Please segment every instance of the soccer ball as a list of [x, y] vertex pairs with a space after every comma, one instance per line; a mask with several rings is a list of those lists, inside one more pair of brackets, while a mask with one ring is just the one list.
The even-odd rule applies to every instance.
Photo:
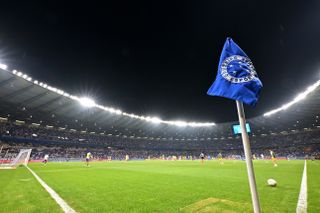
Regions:
[[274, 187], [278, 184], [277, 183], [274, 179], [268, 179], [267, 182], [268, 185], [272, 187]]

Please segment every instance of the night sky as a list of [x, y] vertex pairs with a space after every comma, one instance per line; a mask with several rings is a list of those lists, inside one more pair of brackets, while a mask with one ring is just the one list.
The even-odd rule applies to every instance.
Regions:
[[118, 108], [129, 113], [157, 116], [169, 120], [206, 121], [221, 122], [237, 120], [235, 101], [206, 95], [207, 90], [215, 78], [220, 54], [226, 37], [230, 36], [247, 54], [253, 62], [258, 74], [264, 85], [258, 105], [254, 108], [245, 107], [247, 118], [260, 115], [291, 100], [295, 95], [320, 78], [320, 1], [170, 1], [148, 1], [144, 2], [130, 1], [117, 1], [105, 3], [97, 3], [76, 1], [69, 4], [50, 1], [44, 3], [28, 1], [16, 2], [9, 5], [2, 4], [0, 10], [0, 61], [9, 65], [10, 69], [16, 69], [27, 73], [35, 79], [43, 81], [76, 95], [93, 97], [97, 103]]

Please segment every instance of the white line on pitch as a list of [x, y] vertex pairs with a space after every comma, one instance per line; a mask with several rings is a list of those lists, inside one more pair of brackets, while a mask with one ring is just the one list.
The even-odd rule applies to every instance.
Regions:
[[76, 211], [69, 206], [57, 193], [42, 180], [37, 174], [26, 165], [26, 167], [34, 176], [38, 181], [46, 190], [50, 195], [62, 209], [65, 213], [76, 213]]
[[306, 213], [307, 211], [307, 164], [306, 159], [304, 163], [304, 168], [302, 178], [301, 184], [299, 197], [297, 206], [296, 211], [296, 213]]

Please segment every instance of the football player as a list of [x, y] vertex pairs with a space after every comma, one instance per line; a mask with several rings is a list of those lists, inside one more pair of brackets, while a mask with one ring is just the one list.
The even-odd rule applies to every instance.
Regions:
[[44, 157], [43, 161], [42, 161], [44, 164], [45, 166], [47, 164], [49, 156], [47, 153]]
[[91, 158], [93, 158], [92, 154], [89, 152], [86, 154], [86, 165], [89, 166], [89, 162]]
[[275, 168], [276, 167], [278, 166], [277, 163], [276, 157], [274, 152], [271, 150], [269, 150], [271, 157], [271, 159]]
[[223, 161], [222, 155], [220, 152], [218, 155], [218, 160], [220, 164], [223, 164], [223, 162], [222, 159]]
[[199, 157], [200, 157], [201, 161], [201, 165], [202, 164], [204, 163], [204, 159], [205, 157], [204, 153], [201, 153]]

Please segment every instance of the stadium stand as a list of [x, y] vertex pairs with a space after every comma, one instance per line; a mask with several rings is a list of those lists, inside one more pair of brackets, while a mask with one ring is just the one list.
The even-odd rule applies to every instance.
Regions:
[[[231, 138], [233, 137], [216, 140], [191, 140], [179, 141], [172, 139], [160, 140], [152, 140], [144, 139], [115, 137], [89, 133], [73, 132], [55, 129], [54, 127], [48, 129], [40, 126], [36, 127], [25, 124], [16, 124], [9, 121], [0, 123], [1, 135], [1, 143], [5, 147], [14, 147], [18, 150], [23, 147], [33, 149], [32, 159], [37, 159], [42, 158], [44, 154], [50, 154], [51, 157], [58, 158], [82, 158], [89, 149], [97, 158], [106, 159], [109, 155], [114, 159], [123, 159], [127, 153], [133, 158], [146, 159], [149, 157], [154, 158], [158, 158], [162, 156], [180, 155], [187, 156], [191, 155], [195, 158], [199, 152], [204, 151], [209, 155], [214, 156], [221, 151], [225, 156], [236, 155], [243, 155], [242, 150], [242, 144], [239, 137]], [[279, 156], [285, 157], [290, 155], [297, 157], [314, 156], [319, 154], [320, 135], [320, 131], [316, 130], [312, 130], [306, 131], [302, 130], [289, 133], [256, 136], [251, 139], [253, 152], [258, 155], [263, 154], [268, 155], [268, 149], [276, 150]], [[9, 153], [17, 153], [12, 150]]]
[[[200, 152], [204, 152], [208, 155], [215, 156], [221, 151], [226, 156], [243, 155], [240, 136], [232, 134], [232, 126], [237, 122], [231, 122], [216, 124], [212, 122], [201, 123], [177, 121], [164, 121], [158, 118], [131, 114], [109, 107], [98, 105], [93, 102], [87, 103], [87, 106], [81, 106], [82, 100], [63, 91], [36, 80], [20, 72], [0, 69], [0, 139], [4, 149], [10, 149], [8, 158], [20, 148], [33, 148], [31, 159], [41, 159], [45, 153], [50, 154], [51, 158], [60, 159], [81, 159], [89, 149], [97, 159], [106, 159], [109, 155], [114, 159], [123, 159], [126, 154], [137, 159], [160, 158], [164, 156], [192, 156], [196, 158]], [[305, 93], [292, 104], [286, 106], [257, 117], [248, 119], [252, 129], [251, 138], [253, 153], [258, 155], [263, 154], [267, 155], [269, 149], [275, 150], [278, 155], [285, 157], [289, 156], [295, 157], [318, 156], [320, 148], [319, 99], [318, 81], [312, 88], [307, 88], [308, 98]]]

